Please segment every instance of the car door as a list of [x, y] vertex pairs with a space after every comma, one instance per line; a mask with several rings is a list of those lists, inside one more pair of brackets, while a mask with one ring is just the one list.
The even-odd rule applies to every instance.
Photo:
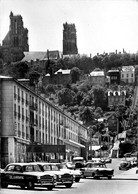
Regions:
[[13, 182], [14, 169], [14, 165], [12, 164], [10, 165], [8, 165], [6, 169], [5, 169], [3, 173], [3, 177], [2, 178], [5, 183], [13, 185], [14, 181]]
[[14, 170], [13, 180], [16, 185], [23, 185], [24, 183], [24, 176], [22, 170], [22, 166], [18, 165], [15, 165]]
[[93, 176], [92, 175], [91, 163], [90, 165], [90, 163], [88, 164], [87, 165], [85, 168], [84, 176], [89, 177]]

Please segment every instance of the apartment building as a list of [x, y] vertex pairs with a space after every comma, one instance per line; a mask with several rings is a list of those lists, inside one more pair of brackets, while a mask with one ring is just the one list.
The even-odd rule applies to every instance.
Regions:
[[[35, 93], [24, 85], [18, 81], [10, 77], [0, 76], [0, 84], [1, 100], [0, 104], [1, 120], [1, 163], [4, 167], [8, 162], [15, 162], [28, 161], [33, 158], [35, 161], [38, 154], [34, 153], [27, 153], [27, 146], [39, 145], [43, 145], [47, 146], [52, 145], [65, 145], [66, 153], [65, 153], [59, 157], [66, 159], [70, 159], [74, 155], [82, 156], [86, 157], [87, 153], [86, 149], [87, 141], [87, 128], [66, 114], [60, 109], [44, 99], [44, 98]], [[41, 159], [46, 160], [47, 156], [54, 158], [57, 157], [55, 153], [41, 153], [41, 150], [39, 154], [41, 157]]]

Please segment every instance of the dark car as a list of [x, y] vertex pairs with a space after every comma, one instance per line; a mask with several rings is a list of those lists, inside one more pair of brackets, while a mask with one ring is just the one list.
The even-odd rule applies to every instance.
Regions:
[[97, 179], [101, 177], [108, 177], [106, 178], [111, 179], [114, 174], [114, 169], [110, 168], [107, 168], [105, 163], [101, 162], [88, 162], [86, 163], [84, 168], [81, 168], [82, 173], [84, 178], [88, 177], [92, 177], [96, 179], [97, 177]]
[[34, 189], [35, 186], [40, 186], [45, 187], [49, 190], [51, 190], [55, 187], [56, 181], [56, 177], [54, 174], [45, 172], [42, 172], [38, 165], [34, 164], [24, 163], [10, 163], [12, 164], [8, 164], [5, 169], [1, 172], [1, 187], [3, 188], [7, 188], [9, 184], [10, 185], [17, 185], [21, 187], [23, 190], [26, 186], [29, 189]]
[[73, 175], [69, 172], [60, 171], [59, 164], [60, 163], [49, 163], [41, 162], [37, 162], [37, 163], [43, 172], [49, 172], [49, 173], [51, 172], [55, 174], [57, 178], [56, 183], [57, 181], [57, 185], [64, 185], [68, 188], [70, 188], [72, 185], [74, 181], [74, 179]]

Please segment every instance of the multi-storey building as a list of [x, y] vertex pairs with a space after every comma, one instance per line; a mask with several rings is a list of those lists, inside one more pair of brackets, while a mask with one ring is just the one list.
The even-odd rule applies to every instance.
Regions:
[[25, 51], [29, 51], [28, 38], [28, 31], [26, 27], [25, 29], [23, 25], [22, 16], [20, 15], [13, 15], [12, 11], [10, 14], [10, 25], [9, 30], [7, 34], [2, 42], [1, 51], [2, 49], [2, 55], [4, 62], [13, 62], [20, 61], [23, 57], [24, 56], [23, 52]]
[[121, 75], [121, 81], [124, 81], [122, 82], [133, 84], [135, 81], [135, 68], [132, 66], [122, 66]]
[[[13, 78], [0, 76], [0, 85], [1, 99], [0, 103], [1, 127], [1, 161], [3, 166], [10, 162], [30, 161], [31, 157], [36, 158], [36, 153], [27, 153], [27, 146], [40, 145], [66, 145], [66, 158], [70, 159], [73, 154], [80, 156], [86, 156], [87, 132], [87, 128], [66, 114], [60, 109], [49, 102]], [[41, 159], [46, 160], [46, 153], [40, 153]], [[48, 155], [54, 157], [56, 155]]]
[[63, 30], [63, 55], [74, 55], [78, 54], [77, 41], [76, 35], [76, 31], [75, 24], [69, 24], [66, 22], [67, 23], [63, 24], [64, 29]]
[[125, 107], [126, 101], [126, 91], [125, 90], [119, 91], [115, 91], [109, 90], [108, 93], [108, 107], [117, 107], [119, 105], [124, 105]]

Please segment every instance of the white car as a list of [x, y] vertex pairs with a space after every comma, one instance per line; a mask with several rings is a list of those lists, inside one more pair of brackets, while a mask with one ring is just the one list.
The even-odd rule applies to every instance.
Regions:
[[69, 163], [61, 163], [59, 164], [58, 164], [61, 171], [67, 172], [71, 173], [74, 177], [75, 182], [79, 182], [82, 177], [82, 171], [81, 173], [80, 169], [73, 169], [72, 165]]

